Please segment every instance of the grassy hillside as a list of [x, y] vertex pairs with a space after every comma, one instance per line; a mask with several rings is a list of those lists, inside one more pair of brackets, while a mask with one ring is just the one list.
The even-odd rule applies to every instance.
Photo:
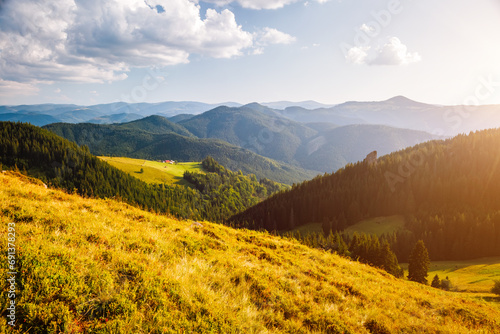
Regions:
[[[36, 184], [23, 177], [1, 172], [0, 177], [0, 208], [2, 225], [15, 224], [16, 264], [18, 290], [16, 294], [16, 329], [7, 329], [5, 307], [1, 311], [0, 332], [26, 333], [256, 333], [495, 333], [500, 327], [500, 311], [485, 303], [417, 284], [396, 279], [376, 269], [289, 241], [255, 231], [237, 230], [206, 222], [180, 221], [146, 212], [112, 200], [85, 199]], [[7, 228], [1, 228], [0, 233], [3, 240], [7, 240]], [[2, 306], [8, 302], [7, 293], [0, 295]], [[7, 256], [1, 256], [2, 268], [7, 268]], [[5, 255], [7, 244], [2, 242], [0, 250]], [[4, 283], [8, 272], [3, 270], [0, 275]]]
[[[121, 170], [147, 183], [165, 183], [171, 185], [189, 185], [183, 178], [183, 175], [186, 171], [203, 173], [201, 162], [189, 162], [172, 164], [168, 164], [160, 162], [140, 159], [135, 159], [123, 157], [107, 157], [101, 156], [100, 159]], [[142, 168], [143, 172], [140, 172]]]

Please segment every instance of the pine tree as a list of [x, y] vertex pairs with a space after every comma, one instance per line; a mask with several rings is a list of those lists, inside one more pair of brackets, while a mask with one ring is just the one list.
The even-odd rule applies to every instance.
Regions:
[[423, 241], [419, 240], [415, 245], [410, 256], [409, 263], [409, 269], [408, 278], [409, 280], [424, 284], [427, 284], [428, 268], [429, 270], [430, 261], [427, 250]]
[[396, 277], [403, 277], [403, 272], [398, 262], [396, 255], [392, 251], [388, 242], [386, 240], [382, 245], [380, 250], [381, 266], [384, 270]]
[[438, 275], [436, 274], [433, 279], [431, 285], [432, 287], [437, 288], [441, 288], [441, 280], [440, 280]]

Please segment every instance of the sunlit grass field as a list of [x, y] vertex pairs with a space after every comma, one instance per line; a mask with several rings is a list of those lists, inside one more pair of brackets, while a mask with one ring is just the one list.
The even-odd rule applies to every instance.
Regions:
[[[255, 231], [237, 230], [222, 225], [205, 222], [182, 221], [147, 212], [113, 200], [86, 199], [49, 188], [16, 174], [0, 173], [0, 239], [7, 240], [7, 223], [14, 223], [16, 231], [16, 261], [19, 289], [16, 299], [17, 327], [13, 330], [7, 328], [5, 307], [0, 318], [0, 333], [298, 333], [497, 333], [500, 326], [500, 310], [483, 301], [398, 279], [380, 270], [316, 249], [309, 248], [294, 241]], [[2, 281], [7, 277], [7, 259], [5, 255], [0, 258]], [[0, 253], [6, 254], [7, 242], [0, 242]], [[0, 304], [7, 305], [7, 293], [1, 293]]]
[[429, 271], [429, 282], [436, 274], [442, 279], [448, 277], [454, 286], [458, 291], [485, 293], [489, 293], [493, 285], [493, 280], [500, 280], [500, 257], [492, 257], [466, 261], [446, 261], [432, 262]]
[[98, 157], [107, 162], [113, 166], [147, 183], [163, 183], [171, 185], [190, 185], [182, 178], [185, 171], [205, 173], [200, 162], [185, 162], [173, 164], [168, 164], [161, 162], [139, 159], [135, 159], [123, 157], [102, 157]]

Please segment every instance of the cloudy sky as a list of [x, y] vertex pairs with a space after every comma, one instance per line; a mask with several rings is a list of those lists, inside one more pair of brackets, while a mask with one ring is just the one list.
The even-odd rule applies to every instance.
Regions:
[[119, 101], [134, 102], [151, 102], [192, 100], [206, 102], [265, 102], [285, 100], [296, 101], [311, 100], [331, 104], [352, 100], [364, 101], [383, 100], [400, 94], [418, 101], [441, 104], [500, 104], [500, 0], [206, 0], [0, 0], [0, 104], [71, 103], [86, 105]]

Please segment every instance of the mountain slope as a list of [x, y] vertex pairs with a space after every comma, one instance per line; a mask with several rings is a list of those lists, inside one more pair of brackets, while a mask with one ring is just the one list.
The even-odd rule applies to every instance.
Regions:
[[277, 160], [295, 164], [294, 155], [299, 146], [309, 138], [315, 135], [316, 131], [296, 122], [284, 118], [269, 108], [256, 104], [252, 104], [237, 108], [219, 107], [187, 120], [178, 122], [199, 138], [216, 138], [253, 151], [261, 155]]
[[476, 132], [467, 136], [461, 135], [449, 140], [428, 142], [383, 157], [373, 165], [363, 162], [348, 166], [333, 174], [322, 176], [296, 186], [290, 191], [278, 194], [233, 218], [233, 222], [248, 223], [250, 227], [285, 230], [310, 223], [329, 223], [333, 230], [341, 230], [364, 219], [396, 215], [406, 215], [406, 227], [413, 234], [401, 233], [389, 238], [400, 262], [405, 262], [413, 240], [424, 239], [433, 260], [457, 260], [500, 255], [500, 175], [500, 129]]
[[38, 177], [50, 185], [86, 196], [101, 198], [117, 197], [130, 204], [159, 212], [170, 213], [179, 217], [206, 217], [206, 211], [212, 212], [214, 208], [204, 204], [200, 194], [190, 189], [165, 186], [149, 185], [111, 166], [89, 153], [88, 149], [77, 145], [46, 130], [28, 124], [5, 122], [0, 122], [0, 163], [3, 167], [22, 170], [32, 176]]
[[160, 134], [173, 133], [188, 137], [194, 138], [195, 136], [183, 127], [163, 117], [154, 115], [130, 122], [117, 125], [116, 124], [116, 128], [121, 129], [140, 130], [155, 134]]
[[[5, 308], [0, 321], [0, 331], [13, 333], [84, 332], [133, 333], [369, 333], [426, 333], [441, 332], [464, 333], [493, 333], [500, 327], [500, 312], [489, 305], [426, 286], [400, 280], [370, 267], [267, 234], [230, 228], [205, 222], [180, 221], [153, 214], [110, 200], [85, 199], [34, 184], [23, 177], [0, 173], [0, 210], [3, 222], [16, 227], [16, 279], [23, 287], [16, 295], [16, 328], [8, 328]], [[7, 243], [0, 243], [0, 251], [7, 254]], [[0, 296], [4, 305], [9, 301], [5, 292]], [[8, 273], [4, 269], [0, 274], [2, 280], [6, 281]], [[7, 229], [0, 229], [0, 235], [7, 240]], [[7, 260], [5, 255], [1, 260], [5, 269]]]
[[381, 125], [374, 125], [364, 124], [362, 125], [352, 125], [330, 128], [326, 127], [316, 136], [298, 149], [295, 158], [303, 168], [310, 169], [314, 168], [321, 171], [328, 172], [335, 171], [345, 166], [346, 164], [356, 162], [364, 159], [368, 153], [376, 150], [380, 156], [433, 139], [437, 139], [437, 136], [433, 136], [426, 132], [413, 130], [395, 128]]
[[[247, 174], [254, 174], [259, 178], [268, 178], [278, 182], [290, 184], [314, 177], [317, 173], [309, 171], [283, 163], [277, 162], [219, 140], [191, 138], [180, 135], [166, 129], [167, 133], [154, 133], [142, 130], [146, 129], [159, 132], [166, 127], [161, 126], [157, 127], [155, 123], [140, 121], [119, 125], [69, 124], [52, 124], [45, 127], [47, 129], [59, 135], [80, 145], [87, 145], [93, 154], [102, 156], [107, 155], [124, 156], [134, 158], [153, 160], [199, 161], [210, 155], [227, 168], [235, 171], [240, 170]], [[163, 118], [165, 124], [170, 124], [172, 130], [178, 129], [182, 133], [187, 130]], [[156, 119], [157, 115], [152, 117], [148, 120]]]
[[217, 138], [238, 146], [249, 149], [269, 158], [300, 166], [302, 168], [327, 172], [335, 171], [348, 163], [352, 163], [364, 159], [366, 155], [372, 151], [377, 150], [382, 155], [425, 141], [440, 138], [425, 132], [369, 124], [361, 126], [355, 125], [334, 128], [330, 126], [320, 126], [316, 124], [303, 124], [280, 116], [279, 112], [258, 104], [253, 103], [239, 108], [220, 107], [178, 123], [188, 129], [192, 133], [201, 138]]

